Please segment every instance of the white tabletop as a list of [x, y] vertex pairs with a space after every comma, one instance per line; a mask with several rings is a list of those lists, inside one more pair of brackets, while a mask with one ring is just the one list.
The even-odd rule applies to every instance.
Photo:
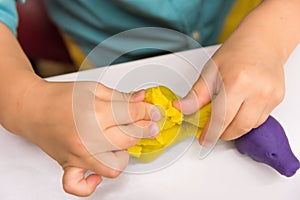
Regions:
[[[196, 141], [186, 140], [178, 145], [170, 149], [155, 162], [148, 164], [141, 164], [131, 161], [128, 170], [116, 179], [105, 179], [93, 195], [85, 199], [104, 200], [124, 199], [128, 200], [197, 199], [208, 199], [212, 200], [223, 199], [242, 200], [265, 199], [280, 200], [284, 199], [293, 200], [300, 200], [300, 172], [290, 178], [283, 177], [271, 168], [263, 164], [255, 162], [246, 156], [240, 155], [234, 147], [233, 142], [219, 142], [212, 153], [204, 160], [198, 160], [199, 147]], [[48, 200], [81, 199], [63, 192], [61, 184], [62, 170], [58, 164], [50, 158], [37, 147], [22, 138], [9, 133], [0, 126], [0, 200], [41, 200]], [[212, 53], [216, 50], [217, 46], [199, 49], [126, 63], [106, 68], [102, 68], [54, 77], [48, 80], [55, 81], [86, 80], [99, 81], [111, 87], [124, 91], [131, 91], [135, 89], [153, 86], [159, 84], [164, 84], [180, 95], [186, 94], [190, 87], [199, 75], [199, 71]], [[298, 132], [300, 107], [298, 106], [300, 101], [300, 45], [286, 63], [286, 98], [276, 109], [272, 114], [280, 121], [286, 131], [291, 146], [296, 156], [300, 159], [300, 136]], [[149, 173], [131, 173], [146, 171]]]

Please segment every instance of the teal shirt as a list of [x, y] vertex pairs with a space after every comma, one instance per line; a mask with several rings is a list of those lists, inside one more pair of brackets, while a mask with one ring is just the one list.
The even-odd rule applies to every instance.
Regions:
[[[94, 47], [108, 38], [124, 31], [144, 27], [159, 27], [174, 30], [192, 37], [203, 46], [215, 44], [218, 38], [224, 22], [235, 0], [63, 0], [44, 0], [47, 6], [50, 16], [60, 28], [72, 38], [74, 42], [80, 46], [84, 53], [89, 54]], [[135, 34], [126, 35], [105, 43], [97, 55], [96, 61], [96, 65], [107, 65], [115, 55], [126, 53], [119, 60], [119, 62], [136, 59], [161, 53], [171, 51], [171, 52], [194, 48], [199, 46], [189, 43], [186, 38], [163, 31], [146, 31]], [[140, 47], [144, 49], [138, 49]], [[105, 61], [105, 57], [108, 57]]]
[[[108, 65], [112, 62], [116, 63], [160, 54], [168, 52], [172, 52], [195, 48], [200, 45], [204, 46], [215, 44], [218, 38], [225, 19], [235, 0], [62, 0], [44, 0], [50, 16], [60, 29], [66, 33], [78, 44], [85, 54], [89, 54], [98, 44], [102, 42], [101, 47], [90, 56], [95, 65], [100, 66]], [[17, 21], [16, 0], [0, 0], [0, 21], [4, 23], [16, 34]], [[135, 28], [156, 27], [165, 29], [157, 29], [153, 28], [143, 29], [137, 29]], [[26, 0], [19, 0], [23, 2]]]
[[[14, 34], [15, 36], [16, 34], [16, 30], [18, 22], [18, 17], [16, 9], [16, 0], [0, 0], [0, 22], [4, 23]], [[20, 2], [24, 2], [26, 0], [19, 0]]]

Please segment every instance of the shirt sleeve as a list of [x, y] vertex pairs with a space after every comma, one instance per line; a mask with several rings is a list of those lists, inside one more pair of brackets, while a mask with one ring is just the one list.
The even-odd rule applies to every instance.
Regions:
[[[13, 33], [15, 36], [16, 34], [16, 30], [18, 23], [18, 16], [16, 8], [16, 1], [14, 0], [0, 0], [0, 22], [4, 23]], [[18, 1], [23, 3], [26, 1], [24, 0], [20, 0]]]

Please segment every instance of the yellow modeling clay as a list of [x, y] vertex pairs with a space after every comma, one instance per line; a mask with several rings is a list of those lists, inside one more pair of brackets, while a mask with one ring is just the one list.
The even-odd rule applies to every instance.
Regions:
[[180, 111], [173, 107], [172, 102], [181, 98], [176, 95], [169, 89], [163, 86], [159, 86], [157, 87], [147, 89], [144, 101], [156, 105], [160, 108], [163, 117], [158, 123], [160, 128], [160, 132], [156, 138], [150, 139], [145, 138], [140, 140], [136, 145], [128, 149], [130, 155], [143, 162], [149, 162], [153, 160], [163, 153], [164, 149], [176, 143], [181, 141], [189, 136], [194, 136], [199, 137], [209, 117], [211, 109], [210, 103], [199, 111], [193, 114], [188, 116], [184, 116]]

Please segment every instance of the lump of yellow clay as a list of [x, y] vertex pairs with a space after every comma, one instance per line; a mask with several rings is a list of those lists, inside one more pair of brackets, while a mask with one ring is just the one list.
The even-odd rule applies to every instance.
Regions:
[[181, 124], [183, 117], [182, 113], [174, 107], [173, 108], [172, 102], [179, 99], [171, 90], [166, 87], [162, 86], [157, 86], [159, 87], [150, 88], [146, 90], [144, 101], [158, 106], [163, 116], [162, 120], [160, 120], [158, 124], [159, 124], [160, 130], [163, 131], [172, 127], [177, 124]]
[[157, 86], [159, 87], [150, 88], [146, 90], [145, 98], [144, 101], [158, 106], [163, 116], [161, 120], [158, 123], [160, 128], [160, 132], [157, 137], [152, 139], [148, 138], [141, 139], [136, 145], [128, 149], [130, 155], [143, 162], [149, 162], [153, 160], [162, 154], [166, 148], [176, 143], [181, 141], [189, 136], [194, 136], [199, 137], [203, 128], [207, 121], [210, 114], [211, 106], [209, 104], [197, 112], [192, 115], [185, 116], [178, 110], [173, 106], [173, 101], [181, 99], [170, 90], [166, 87], [162, 86]]

